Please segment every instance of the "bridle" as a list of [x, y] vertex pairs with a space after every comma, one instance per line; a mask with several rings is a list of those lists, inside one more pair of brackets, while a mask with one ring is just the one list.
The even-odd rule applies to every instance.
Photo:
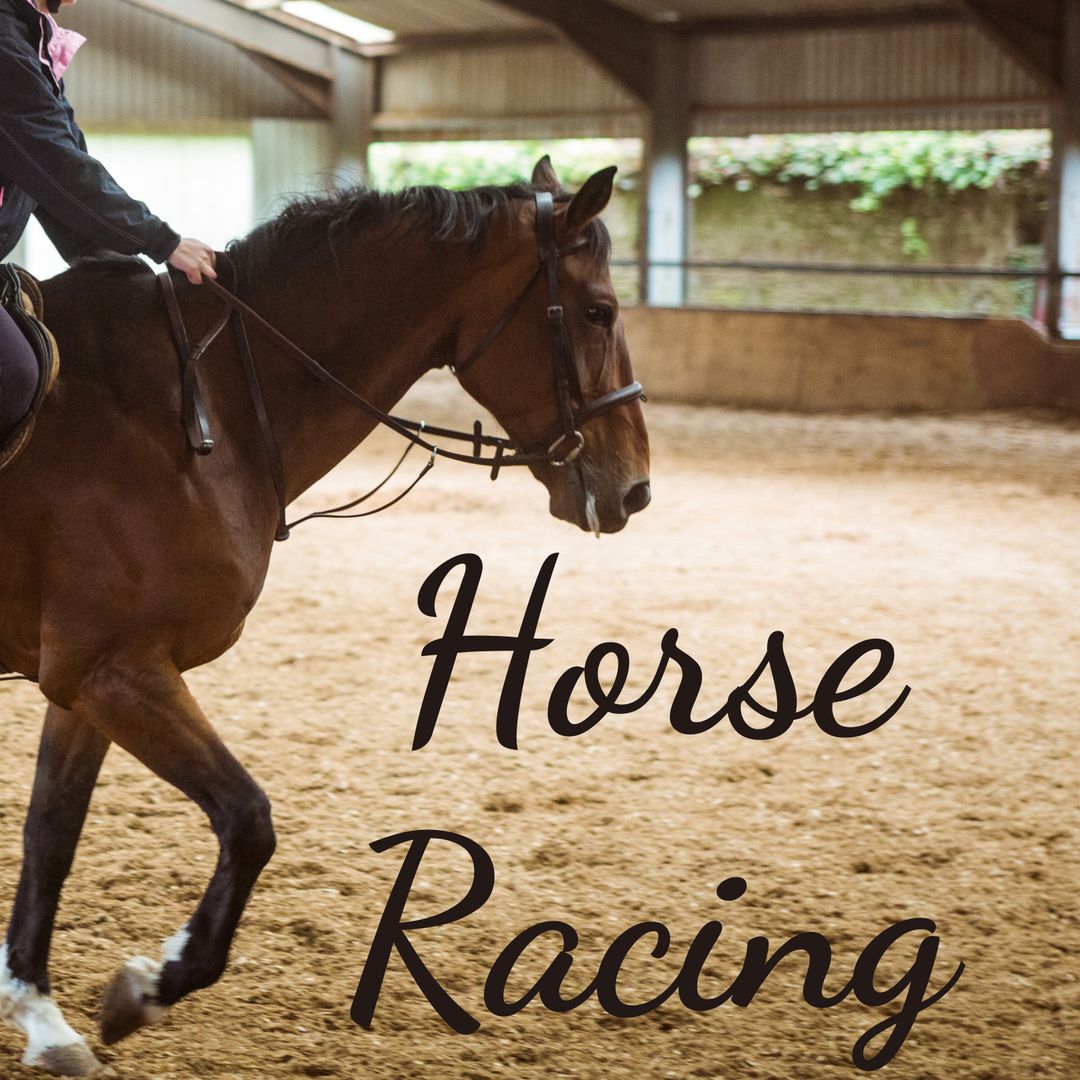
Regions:
[[[377, 510], [351, 516], [361, 517], [387, 509], [409, 493], [433, 466], [437, 456], [489, 468], [494, 481], [502, 468], [543, 464], [563, 467], [579, 460], [585, 441], [580, 430], [587, 422], [619, 406], [645, 398], [642, 385], [636, 382], [586, 402], [570, 337], [566, 327], [558, 273], [560, 260], [587, 246], [584, 238], [560, 248], [555, 237], [555, 202], [551, 192], [535, 192], [536, 230], [539, 246], [539, 267], [489, 332], [471, 352], [451, 369], [459, 378], [483, 356], [521, 310], [538, 279], [545, 278], [558, 417], [557, 426], [535, 443], [525, 446], [511, 439], [484, 433], [479, 419], [471, 433], [432, 426], [388, 414], [360, 395], [307, 354], [238, 297], [216, 281], [207, 278], [203, 284], [224, 302], [222, 314], [202, 339], [191, 348], [169, 269], [158, 274], [181, 364], [183, 422], [190, 446], [201, 456], [212, 452], [214, 444], [198, 379], [198, 363], [228, 325], [232, 326], [270, 468], [280, 512], [276, 540], [287, 540], [291, 527], [313, 518], [350, 516], [343, 514], [380, 490], [390, 477], [364, 497], [348, 505], [312, 515], [291, 523], [286, 522], [286, 489], [280, 453], [267, 412], [248, 337], [245, 318], [275, 346], [326, 385], [334, 388], [370, 417], [410, 442], [394, 473], [414, 445], [428, 451], [431, 457], [421, 473], [403, 493]], [[423, 436], [472, 443], [471, 453], [444, 450]]]

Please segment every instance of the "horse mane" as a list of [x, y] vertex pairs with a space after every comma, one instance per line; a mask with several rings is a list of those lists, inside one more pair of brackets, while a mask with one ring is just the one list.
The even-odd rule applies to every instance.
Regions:
[[[235, 262], [241, 282], [250, 283], [267, 276], [280, 275], [299, 262], [318, 257], [334, 259], [339, 246], [364, 231], [399, 221], [405, 226], [402, 236], [424, 229], [435, 242], [480, 246], [484, 242], [499, 211], [515, 200], [531, 200], [538, 188], [523, 182], [502, 186], [486, 186], [460, 191], [434, 186], [416, 186], [390, 193], [362, 186], [332, 192], [304, 195], [294, 198], [276, 217], [255, 227], [248, 235], [229, 244], [227, 250]], [[598, 219], [590, 224], [586, 237], [591, 254], [603, 260], [609, 259], [611, 247], [610, 233]], [[566, 191], [555, 193], [555, 202], [566, 203], [573, 197]]]

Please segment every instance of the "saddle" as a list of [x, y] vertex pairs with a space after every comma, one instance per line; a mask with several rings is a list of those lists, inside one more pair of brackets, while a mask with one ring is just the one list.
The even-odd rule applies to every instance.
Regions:
[[60, 369], [59, 350], [55, 339], [44, 322], [44, 302], [39, 283], [30, 273], [12, 264], [0, 265], [0, 302], [28, 341], [38, 361], [39, 375], [38, 386], [27, 413], [0, 446], [0, 471], [12, 463], [23, 451], [29, 442], [41, 405], [54, 385]]

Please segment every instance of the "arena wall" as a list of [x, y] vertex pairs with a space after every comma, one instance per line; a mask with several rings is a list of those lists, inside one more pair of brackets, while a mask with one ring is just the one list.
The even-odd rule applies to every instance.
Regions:
[[658, 401], [811, 411], [908, 411], [965, 412], [996, 408], [1049, 407], [1080, 411], [1080, 345], [1055, 343], [1035, 328], [1019, 320], [991, 318], [951, 318], [830, 313], [783, 313], [741, 310], [634, 308], [624, 314], [636, 374]]

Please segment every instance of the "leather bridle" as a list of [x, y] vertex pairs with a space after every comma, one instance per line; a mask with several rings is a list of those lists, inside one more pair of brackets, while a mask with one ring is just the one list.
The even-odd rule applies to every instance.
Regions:
[[[287, 539], [292, 525], [285, 521], [286, 489], [280, 453], [271, 426], [250, 347], [245, 317], [275, 346], [325, 385], [335, 388], [371, 418], [432, 455], [423, 472], [400, 496], [379, 509], [386, 509], [407, 495], [433, 465], [437, 456], [489, 468], [495, 480], [502, 468], [543, 464], [562, 467], [578, 460], [585, 444], [580, 428], [591, 420], [619, 406], [644, 398], [643, 386], [637, 382], [585, 402], [574, 352], [566, 326], [558, 273], [560, 260], [586, 247], [585, 238], [560, 248], [555, 237], [555, 201], [550, 192], [535, 192], [536, 230], [539, 246], [539, 267], [489, 332], [469, 354], [451, 368], [459, 378], [483, 356], [521, 310], [539, 278], [545, 279], [558, 417], [557, 426], [542, 439], [525, 446], [502, 436], [485, 434], [478, 420], [471, 432], [436, 427], [390, 415], [362, 397], [277, 330], [242, 300], [216, 281], [205, 278], [204, 285], [225, 303], [221, 316], [202, 339], [191, 348], [169, 269], [158, 274], [181, 363], [183, 421], [190, 446], [201, 455], [209, 454], [215, 447], [198, 380], [198, 363], [228, 325], [232, 326], [272, 475], [279, 508], [278, 540]], [[444, 450], [423, 436], [472, 443], [471, 453]], [[337, 516], [337, 509], [309, 517]]]

